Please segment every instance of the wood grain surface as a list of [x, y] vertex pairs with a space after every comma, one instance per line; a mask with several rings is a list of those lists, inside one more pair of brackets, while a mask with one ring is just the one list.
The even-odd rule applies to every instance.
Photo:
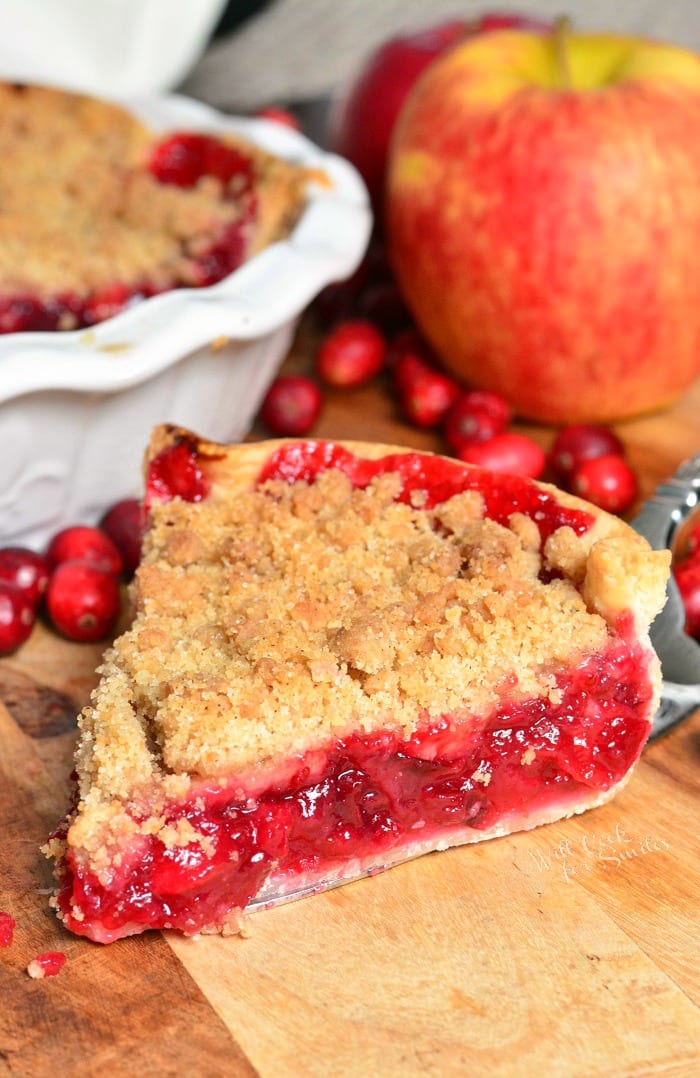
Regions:
[[[700, 850], [697, 837], [700, 712], [646, 750], [631, 782], [612, 803], [581, 817], [524, 834], [426, 857], [329, 893], [251, 916], [249, 938], [187, 940], [155, 933], [102, 948], [64, 932], [48, 907], [49, 871], [37, 849], [64, 810], [77, 711], [89, 696], [102, 647], [71, 644], [40, 623], [23, 649], [0, 662], [0, 907], [18, 920], [13, 946], [0, 949], [0, 1072], [15, 1075], [265, 1075], [546, 1075], [579, 1076], [700, 1075], [700, 949], [699, 942]], [[672, 409], [619, 427], [645, 496], [700, 444], [700, 384]], [[347, 394], [330, 394], [316, 432], [319, 436], [374, 439], [442, 450], [438, 436], [413, 430], [401, 421], [391, 396], [380, 383]], [[58, 977], [35, 981], [26, 974], [27, 962], [43, 950], [63, 950], [68, 960]], [[303, 369], [311, 363], [316, 337], [308, 321], [302, 324], [287, 369]], [[521, 427], [547, 445], [551, 430]]]

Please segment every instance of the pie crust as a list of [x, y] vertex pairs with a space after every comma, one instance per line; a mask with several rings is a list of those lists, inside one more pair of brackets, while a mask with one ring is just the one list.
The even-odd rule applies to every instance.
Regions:
[[233, 135], [181, 132], [157, 135], [123, 107], [83, 95], [43, 87], [0, 83], [0, 152], [7, 165], [0, 174], [0, 332], [74, 329], [102, 321], [135, 300], [180, 287], [200, 287], [217, 282], [266, 245], [289, 234], [305, 205], [310, 171], [281, 159]]
[[609, 799], [626, 780], [646, 741], [660, 690], [659, 665], [648, 640], [649, 622], [663, 606], [669, 561], [618, 519], [548, 485], [494, 474], [449, 459], [390, 445], [285, 440], [224, 447], [172, 426], [154, 431], [146, 462], [148, 528], [133, 590], [134, 622], [106, 653], [98, 687], [80, 718], [75, 807], [45, 847], [56, 862], [58, 915], [71, 930], [103, 942], [154, 927], [174, 927], [186, 933], [232, 930], [247, 904], [265, 904], [379, 870], [423, 853], [510, 833], [586, 810]]

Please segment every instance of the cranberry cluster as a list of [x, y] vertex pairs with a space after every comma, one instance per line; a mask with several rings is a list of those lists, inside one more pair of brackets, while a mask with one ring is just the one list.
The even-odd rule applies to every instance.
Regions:
[[622, 513], [631, 507], [638, 493], [636, 476], [624, 458], [624, 448], [618, 437], [607, 427], [594, 424], [580, 424], [566, 427], [556, 435], [548, 456], [549, 466], [558, 484], [611, 513]]
[[322, 385], [340, 389], [357, 388], [383, 372], [405, 418], [417, 428], [440, 429], [450, 452], [461, 460], [499, 472], [535, 478], [548, 474], [559, 484], [608, 511], [621, 514], [631, 507], [637, 495], [636, 476], [625, 460], [621, 442], [608, 428], [595, 425], [575, 425], [558, 432], [548, 455], [534, 439], [508, 428], [513, 417], [508, 402], [489, 390], [465, 389], [442, 369], [438, 359], [412, 323], [379, 242], [374, 241], [365, 260], [350, 280], [330, 286], [318, 298], [314, 311], [327, 330], [316, 357], [314, 378], [301, 374], [282, 375], [272, 383], [259, 414], [264, 425], [275, 435], [297, 437], [309, 434], [318, 419], [323, 401]]
[[0, 654], [11, 653], [29, 637], [39, 612], [43, 610], [56, 629], [69, 639], [82, 642], [98, 641], [109, 635], [115, 627], [121, 607], [120, 578], [132, 575], [140, 558], [141, 514], [139, 503], [132, 498], [117, 503], [106, 512], [98, 527], [77, 525], [63, 529], [54, 536], [42, 554], [23, 547], [0, 547]]

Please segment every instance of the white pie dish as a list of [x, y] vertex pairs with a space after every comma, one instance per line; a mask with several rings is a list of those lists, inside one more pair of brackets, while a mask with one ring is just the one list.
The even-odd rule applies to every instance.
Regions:
[[218, 284], [200, 289], [180, 289], [144, 300], [88, 330], [46, 333], [30, 332], [0, 335], [0, 451], [5, 478], [0, 489], [0, 544], [43, 545], [54, 531], [71, 523], [93, 523], [108, 504], [140, 492], [141, 456], [152, 427], [164, 421], [186, 426], [213, 440], [236, 441], [245, 434], [289, 345], [297, 317], [324, 285], [352, 274], [364, 254], [372, 224], [366, 190], [353, 168], [341, 158], [325, 153], [297, 132], [269, 121], [229, 117], [190, 99], [173, 95], [128, 102], [127, 107], [157, 132], [186, 129], [236, 133], [276, 155], [324, 172], [331, 184], [310, 183], [308, 203], [290, 238], [267, 247]]

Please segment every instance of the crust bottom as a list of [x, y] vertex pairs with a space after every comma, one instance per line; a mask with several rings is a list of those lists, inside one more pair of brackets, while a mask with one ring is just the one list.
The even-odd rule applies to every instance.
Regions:
[[245, 935], [245, 915], [274, 907], [361, 880], [429, 854], [483, 842], [530, 830], [579, 815], [608, 802], [627, 784], [634, 768], [630, 768], [620, 781], [605, 791], [597, 791], [566, 806], [557, 805], [535, 815], [527, 814], [512, 818], [484, 831], [479, 831], [469, 827], [456, 828], [425, 841], [405, 841], [390, 851], [368, 858], [353, 858], [316, 874], [287, 877], [271, 874], [264, 885], [243, 910], [233, 910], [223, 925], [208, 925], [200, 933], [228, 935], [234, 931]]

